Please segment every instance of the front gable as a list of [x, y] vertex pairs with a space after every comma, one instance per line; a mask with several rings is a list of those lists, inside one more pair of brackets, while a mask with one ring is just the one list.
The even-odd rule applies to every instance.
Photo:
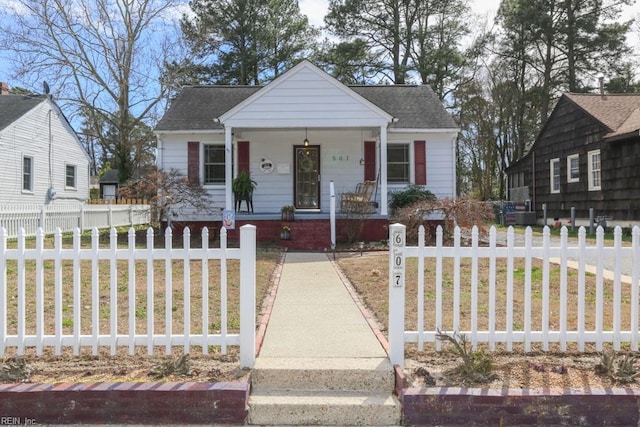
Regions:
[[363, 126], [385, 126], [392, 122], [392, 116], [307, 61], [303, 61], [299, 64], [218, 118], [225, 126], [238, 127], [270, 128], [279, 127], [340, 127]]

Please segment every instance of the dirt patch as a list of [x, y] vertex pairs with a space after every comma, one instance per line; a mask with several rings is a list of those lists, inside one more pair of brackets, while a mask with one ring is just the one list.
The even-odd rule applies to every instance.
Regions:
[[421, 352], [408, 348], [406, 355], [405, 370], [408, 386], [418, 387], [435, 385], [439, 386], [480, 387], [496, 389], [560, 388], [567, 389], [579, 389], [625, 387], [640, 389], [639, 382], [623, 383], [615, 381], [605, 374], [598, 374], [596, 367], [601, 361], [601, 353], [562, 353], [558, 352], [542, 353], [515, 353], [499, 352], [491, 354], [496, 378], [486, 383], [475, 383], [459, 376], [452, 372], [461, 364], [461, 359], [449, 351], [437, 352], [433, 351]]
[[[42, 356], [36, 356], [34, 351], [30, 350], [21, 358], [9, 353], [0, 364], [0, 382], [59, 383], [106, 382], [184, 381], [228, 382], [248, 380], [250, 370], [240, 368], [238, 350], [230, 346], [226, 355], [217, 352], [206, 355], [194, 352], [189, 354], [182, 369], [167, 369], [171, 365], [176, 364], [182, 355], [180, 351], [171, 356], [164, 356], [164, 349], [159, 349], [155, 355], [149, 357], [144, 348], [137, 349], [135, 355], [129, 355], [126, 349], [120, 349], [114, 357], [106, 350], [102, 351], [96, 356], [87, 353], [74, 357], [68, 350], [57, 356], [46, 350]], [[20, 374], [20, 368], [16, 361], [22, 359], [24, 363], [23, 378], [15, 376]], [[12, 373], [14, 377], [8, 377]]]

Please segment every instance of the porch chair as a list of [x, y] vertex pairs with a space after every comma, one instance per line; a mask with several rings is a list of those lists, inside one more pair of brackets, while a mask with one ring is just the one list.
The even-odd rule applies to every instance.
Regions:
[[365, 182], [358, 183], [354, 192], [346, 192], [342, 193], [340, 206], [342, 213], [361, 214], [370, 214], [376, 211], [372, 204], [372, 198], [376, 185], [376, 181], [363, 181]]

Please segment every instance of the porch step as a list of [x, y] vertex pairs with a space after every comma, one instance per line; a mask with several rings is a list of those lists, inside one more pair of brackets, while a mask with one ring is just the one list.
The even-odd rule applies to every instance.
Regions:
[[273, 390], [337, 390], [350, 391], [365, 390], [369, 392], [385, 392], [390, 393], [394, 388], [394, 378], [392, 366], [387, 358], [286, 358], [257, 358], [251, 377], [252, 385], [252, 390], [258, 391]]
[[264, 425], [399, 425], [401, 418], [401, 409], [399, 401], [392, 393], [394, 386], [394, 377], [392, 368], [387, 358], [378, 357], [366, 358], [266, 358], [258, 357], [251, 376], [252, 387], [249, 402], [249, 424]]
[[267, 392], [255, 392], [251, 394], [250, 401], [249, 424], [260, 425], [323, 425], [327, 426], [362, 425], [372, 426], [387, 425], [400, 425], [400, 407], [396, 398], [387, 392], [368, 393], [355, 391], [334, 391], [275, 390]]

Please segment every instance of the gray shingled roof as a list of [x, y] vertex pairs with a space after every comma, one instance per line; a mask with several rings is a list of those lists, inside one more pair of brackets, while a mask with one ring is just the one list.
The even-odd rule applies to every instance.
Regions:
[[119, 170], [117, 169], [108, 169], [104, 174], [99, 180], [99, 183], [105, 184], [106, 183], [119, 183]]
[[0, 132], [17, 120], [29, 111], [42, 102], [47, 98], [35, 96], [15, 95], [0, 95]]
[[431, 88], [426, 85], [382, 85], [378, 86], [350, 86], [350, 88], [363, 97], [399, 120], [390, 127], [414, 129], [442, 129], [458, 127], [451, 116], [446, 110]]
[[[222, 125], [215, 123], [212, 119], [220, 116], [231, 109], [262, 88], [264, 86], [190, 86], [184, 88], [172, 102], [170, 108], [156, 126], [156, 131], [202, 130], [221, 129]], [[458, 128], [455, 123], [433, 91], [428, 86], [406, 85], [389, 85], [385, 86], [349, 86], [355, 92], [399, 120], [390, 127], [413, 129], [439, 129]]]

